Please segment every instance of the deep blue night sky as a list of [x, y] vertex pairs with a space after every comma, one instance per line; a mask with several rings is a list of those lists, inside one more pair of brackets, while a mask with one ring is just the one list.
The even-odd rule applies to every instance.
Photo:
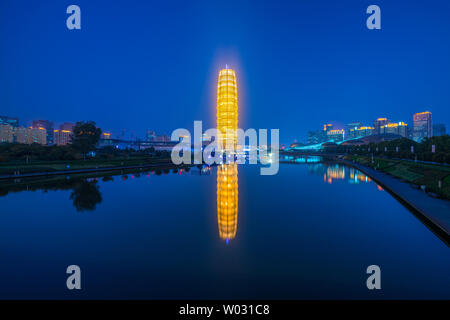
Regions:
[[[280, 128], [281, 142], [289, 144], [294, 138], [305, 140], [307, 130], [318, 129], [325, 122], [346, 123], [357, 120], [371, 125], [376, 117], [385, 116], [394, 121], [412, 122], [412, 113], [428, 110], [432, 112], [434, 123], [450, 123], [450, 1], [351, 0], [231, 1], [146, 1], [130, 0], [100, 1], [96, 0], [50, 1], [1, 0], [0, 5], [0, 115], [19, 116], [22, 125], [35, 118], [49, 119], [57, 123], [66, 121], [95, 120], [99, 126], [116, 134], [123, 128], [143, 137], [147, 128], [168, 134], [178, 127], [191, 128], [194, 120], [202, 120], [207, 127], [214, 126], [216, 73], [227, 64], [237, 70], [240, 96], [240, 126], [244, 128]], [[69, 31], [66, 27], [66, 7], [71, 4], [79, 4], [82, 14], [82, 30]], [[365, 9], [371, 4], [380, 5], [382, 14], [382, 30], [367, 30]]]

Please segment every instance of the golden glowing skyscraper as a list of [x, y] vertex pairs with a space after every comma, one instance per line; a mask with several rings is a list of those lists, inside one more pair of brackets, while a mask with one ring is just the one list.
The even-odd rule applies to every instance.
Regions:
[[238, 103], [236, 75], [234, 70], [226, 68], [219, 71], [217, 95], [217, 130], [221, 131], [222, 137], [221, 135], [222, 148], [226, 150], [232, 151], [236, 149], [237, 137], [236, 131], [238, 127]]
[[[238, 115], [238, 104], [236, 75], [234, 70], [226, 68], [219, 71], [217, 95], [217, 129], [221, 134], [220, 139], [224, 150], [232, 152], [236, 150], [237, 141]], [[228, 241], [235, 238], [237, 227], [238, 199], [238, 178], [237, 163], [221, 164], [217, 170], [217, 208], [219, 235], [221, 239]]]
[[237, 229], [238, 201], [238, 176], [237, 163], [232, 163], [228, 164], [223, 164], [217, 167], [217, 210], [219, 234], [220, 238], [227, 241], [235, 238]]

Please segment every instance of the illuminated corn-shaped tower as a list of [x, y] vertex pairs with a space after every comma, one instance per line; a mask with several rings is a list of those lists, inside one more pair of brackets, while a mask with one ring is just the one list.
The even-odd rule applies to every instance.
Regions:
[[[219, 71], [217, 98], [217, 129], [221, 134], [220, 139], [222, 143], [222, 148], [227, 151], [232, 152], [236, 150], [238, 121], [238, 109], [237, 92], [236, 75], [234, 70], [226, 68]], [[221, 239], [228, 241], [235, 238], [237, 227], [238, 199], [238, 178], [237, 163], [233, 163], [220, 165], [217, 170], [217, 208], [219, 235]]]
[[238, 178], [237, 163], [232, 163], [228, 164], [223, 164], [217, 167], [217, 210], [219, 234], [220, 238], [227, 241], [235, 238], [236, 234], [237, 226], [238, 202]]
[[217, 130], [221, 131], [222, 137], [221, 135], [222, 148], [228, 151], [232, 151], [236, 149], [237, 137], [236, 131], [238, 127], [238, 109], [237, 92], [236, 75], [234, 70], [226, 68], [219, 71], [217, 98]]

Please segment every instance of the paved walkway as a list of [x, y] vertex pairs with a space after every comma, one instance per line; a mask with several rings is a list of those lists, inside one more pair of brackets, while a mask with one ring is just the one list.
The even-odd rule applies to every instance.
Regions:
[[429, 196], [422, 190], [413, 188], [411, 185], [384, 173], [363, 165], [349, 161], [342, 160], [342, 162], [363, 172], [379, 184], [387, 191], [394, 195], [396, 198], [410, 209], [448, 245], [450, 245], [450, 201], [434, 198]]

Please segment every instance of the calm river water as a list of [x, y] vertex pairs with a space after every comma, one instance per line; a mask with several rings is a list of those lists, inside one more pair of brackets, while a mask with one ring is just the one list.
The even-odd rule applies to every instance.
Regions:
[[[450, 298], [450, 250], [444, 243], [390, 195], [358, 171], [338, 164], [282, 164], [276, 176], [260, 176], [258, 166], [229, 166], [200, 170], [193, 167], [189, 172], [143, 173], [84, 179], [62, 177], [48, 181], [17, 182], [14, 187], [0, 187], [0, 298], [47, 298], [206, 299], [274, 298], [279, 299], [366, 298], [370, 299], [413, 298]], [[82, 291], [66, 289], [66, 268], [70, 265], [80, 265], [82, 276]], [[366, 286], [366, 267], [374, 264], [381, 267], [381, 290], [368, 290]]]

